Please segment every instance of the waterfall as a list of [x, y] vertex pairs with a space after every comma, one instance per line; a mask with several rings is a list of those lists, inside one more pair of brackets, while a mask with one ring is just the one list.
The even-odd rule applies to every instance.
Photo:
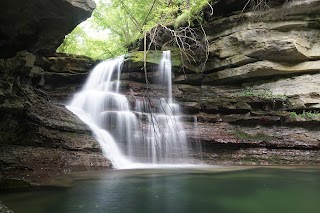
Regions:
[[170, 51], [164, 51], [154, 82], [165, 87], [166, 95], [162, 97], [155, 96], [150, 98], [142, 97], [135, 97], [129, 102], [128, 97], [120, 93], [119, 89], [121, 84], [120, 79], [121, 71], [124, 58], [120, 57], [115, 59], [102, 62], [93, 69], [86, 83], [81, 91], [74, 96], [67, 108], [75, 114], [91, 128], [105, 155], [112, 163], [115, 168], [129, 168], [140, 167], [163, 164], [186, 163], [188, 158], [188, 148], [186, 140], [186, 134], [180, 121], [181, 113], [178, 104], [174, 103], [172, 97], [172, 80]]

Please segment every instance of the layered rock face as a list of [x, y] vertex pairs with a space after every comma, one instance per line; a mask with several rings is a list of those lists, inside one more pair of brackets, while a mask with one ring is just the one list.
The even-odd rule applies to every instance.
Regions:
[[[177, 88], [180, 93], [176, 98], [184, 103], [185, 109], [193, 111], [198, 119], [198, 135], [189, 135], [195, 140], [201, 141], [206, 151], [203, 158], [211, 162], [246, 164], [320, 164], [320, 131], [319, 126], [320, 116], [319, 112], [320, 102], [320, 18], [320, 1], [312, 0], [310, 1], [287, 1], [265, 11], [236, 12], [231, 15], [225, 15], [221, 18], [214, 18], [205, 27], [208, 37], [210, 55], [206, 66], [201, 76], [201, 86], [183, 85], [185, 80], [190, 80], [195, 73], [185, 76], [176, 74]], [[241, 1], [228, 1], [231, 8], [241, 8]], [[271, 3], [277, 1], [266, 1]]]
[[[208, 43], [209, 54], [204, 69], [199, 65], [202, 61], [194, 63], [183, 62], [184, 70], [179, 67], [175, 68], [174, 91], [176, 100], [181, 103], [187, 116], [185, 124], [187, 129], [189, 139], [195, 146], [202, 145], [203, 154], [194, 153], [194, 155], [211, 164], [260, 164], [264, 165], [275, 164], [320, 164], [320, 130], [319, 126], [320, 116], [319, 112], [320, 104], [320, 18], [320, 1], [316, 0], [304, 1], [266, 1], [273, 7], [260, 11], [252, 11], [249, 6], [243, 11], [247, 1], [231, 1], [220, 1], [213, 7], [215, 14], [204, 26]], [[123, 79], [127, 80], [128, 87], [138, 94], [145, 87], [136, 82], [145, 82], [143, 73], [130, 72], [123, 75]], [[134, 53], [127, 62], [129, 71], [139, 71], [135, 67], [138, 53]], [[152, 58], [157, 53], [151, 53]], [[151, 65], [154, 60], [150, 59]], [[134, 78], [135, 83], [131, 82]]]
[[[90, 130], [79, 119], [66, 109], [64, 105], [78, 87], [84, 82], [87, 72], [95, 65], [92, 60], [82, 57], [72, 57], [61, 54], [51, 54], [60, 44], [65, 35], [71, 31], [82, 20], [90, 16], [94, 6], [93, 2], [88, 0], [78, 1], [21, 1], [15, 0], [1, 2], [2, 12], [0, 18], [1, 22], [0, 31], [0, 58], [0, 107], [0, 177], [4, 180], [20, 177], [26, 180], [38, 182], [48, 177], [78, 169], [84, 169], [94, 167], [111, 167], [110, 162], [104, 157], [98, 144], [94, 139]], [[23, 50], [17, 53], [22, 48], [30, 51]]]
[[[19, 53], [13, 58], [0, 60], [1, 75], [2, 75], [0, 91], [0, 110], [1, 114], [0, 123], [0, 158], [2, 175], [7, 178], [21, 176], [25, 176], [26, 172], [30, 178], [40, 179], [38, 176], [45, 178], [52, 175], [80, 168], [93, 167], [111, 167], [109, 161], [102, 155], [100, 147], [94, 139], [91, 132], [88, 127], [81, 122], [77, 117], [67, 110], [60, 100], [66, 92], [70, 95], [74, 93], [73, 86], [72, 82], [80, 77], [79, 82], [82, 82], [81, 71], [77, 70], [80, 74], [72, 73], [77, 71], [70, 66], [77, 58], [73, 58], [71, 62], [64, 57], [60, 57], [64, 64], [64, 68], [59, 70], [55, 67], [60, 64], [51, 57], [37, 57], [28, 52], [24, 51]], [[35, 64], [43, 64], [43, 61], [54, 63], [54, 66], [45, 70]], [[81, 67], [86, 61], [82, 58], [80, 60]], [[87, 59], [88, 65], [92, 66], [93, 62]], [[69, 91], [64, 88], [68, 84]], [[64, 97], [65, 101], [69, 97]]]

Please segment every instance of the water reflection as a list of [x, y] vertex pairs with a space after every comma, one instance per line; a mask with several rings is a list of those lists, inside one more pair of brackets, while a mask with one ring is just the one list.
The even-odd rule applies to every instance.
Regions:
[[261, 168], [250, 170], [223, 172], [218, 173], [209, 171], [171, 170], [117, 171], [88, 180], [77, 182], [71, 187], [63, 190], [22, 193], [0, 195], [0, 199], [17, 213], [21, 212], [44, 213], [67, 213], [71, 212], [96, 213], [108, 212], [113, 213], [141, 213], [145, 212], [160, 213], [193, 213], [204, 212], [227, 213], [268, 213], [272, 212], [309, 213], [319, 213], [318, 199], [320, 195], [320, 169], [296, 170], [272, 169]]

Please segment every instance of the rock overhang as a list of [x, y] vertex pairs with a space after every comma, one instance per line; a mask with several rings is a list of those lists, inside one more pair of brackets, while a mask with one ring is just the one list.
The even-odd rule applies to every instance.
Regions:
[[13, 57], [18, 51], [27, 50], [33, 53], [44, 52], [54, 52], [58, 46], [62, 43], [65, 36], [69, 33], [80, 23], [91, 16], [91, 14], [95, 7], [95, 3], [91, 0], [32, 0], [28, 1], [20, 0], [1, 0], [0, 27], [0, 58], [6, 58]]

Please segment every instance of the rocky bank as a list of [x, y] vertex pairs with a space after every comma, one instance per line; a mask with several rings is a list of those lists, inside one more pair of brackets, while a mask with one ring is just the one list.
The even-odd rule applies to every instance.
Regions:
[[[15, 177], [37, 183], [44, 181], [49, 177], [79, 169], [83, 170], [94, 167], [111, 167], [110, 162], [102, 155], [101, 150], [94, 139], [90, 130], [81, 121], [65, 108], [64, 104], [84, 80], [88, 71], [94, 66], [94, 62], [88, 58], [80, 57], [72, 57], [65, 55], [55, 55], [55, 50], [61, 43], [65, 35], [71, 31], [76, 25], [90, 16], [95, 4], [90, 0], [77, 1], [20, 1], [2, 1], [0, 7], [4, 7], [0, 16], [1, 25], [0, 30], [0, 54], [2, 58], [0, 62], [0, 174], [0, 187], [16, 187], [10, 180]], [[29, 187], [28, 183], [22, 186]]]
[[0, 203], [0, 212], [3, 213], [13, 213], [13, 211], [9, 209], [4, 205], [1, 203], [1, 200]]

